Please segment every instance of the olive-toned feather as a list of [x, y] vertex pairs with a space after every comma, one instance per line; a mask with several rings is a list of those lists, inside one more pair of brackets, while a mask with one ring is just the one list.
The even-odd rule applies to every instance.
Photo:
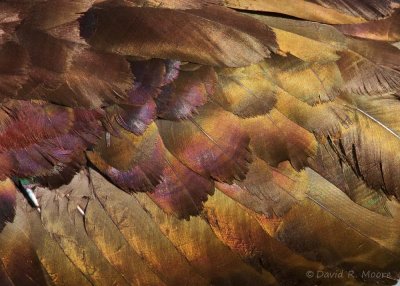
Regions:
[[311, 105], [330, 101], [339, 94], [343, 85], [343, 80], [339, 69], [335, 61], [323, 63], [308, 63], [289, 54], [287, 57], [274, 57], [267, 62], [266, 70], [267, 70], [278, 86], [290, 94]]
[[269, 112], [275, 104], [276, 100], [274, 86], [269, 82], [264, 80], [267, 74], [264, 62], [256, 65], [252, 65], [244, 68], [226, 68], [218, 71], [218, 86], [215, 93], [210, 96], [211, 100], [234, 114], [241, 117], [247, 118], [265, 114]]

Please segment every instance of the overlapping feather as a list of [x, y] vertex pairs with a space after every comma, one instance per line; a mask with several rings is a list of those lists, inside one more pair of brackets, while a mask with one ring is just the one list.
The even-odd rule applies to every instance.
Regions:
[[[384, 42], [398, 40], [395, 28], [398, 21], [395, 2], [387, 1], [228, 1], [72, 1], [6, 1], [0, 4], [0, 128], [0, 285], [338, 285], [393, 284], [399, 278], [400, 252], [398, 158], [399, 139], [398, 110], [400, 50]], [[30, 207], [12, 182], [27, 177], [33, 181], [42, 213]], [[274, 12], [337, 26], [283, 17], [279, 14], [255, 15], [255, 11]], [[327, 278], [306, 276], [309, 272], [343, 273]], [[365, 271], [387, 273], [384, 278], [364, 276]], [[251, 15], [229, 9], [224, 6], [253, 11]]]

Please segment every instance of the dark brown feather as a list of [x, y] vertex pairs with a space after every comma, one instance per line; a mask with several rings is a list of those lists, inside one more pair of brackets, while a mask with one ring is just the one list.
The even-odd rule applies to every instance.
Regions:
[[[264, 40], [256, 38], [230, 26], [235, 21], [243, 22], [242, 15], [226, 11], [232, 19], [226, 20], [221, 23], [217, 20], [211, 20], [206, 17], [215, 18], [212, 13], [207, 13], [203, 16], [198, 16], [189, 11], [151, 8], [116, 7], [107, 9], [93, 9], [87, 13], [81, 22], [82, 31], [87, 29], [84, 27], [93, 27], [83, 35], [91, 45], [95, 48], [119, 54], [149, 58], [175, 59], [212, 65], [233, 66], [243, 66], [257, 62], [270, 55], [269, 46], [276, 46], [275, 40], [272, 36], [267, 47]], [[246, 18], [246, 22], [251, 21]], [[256, 25], [256, 29], [260, 28]]]

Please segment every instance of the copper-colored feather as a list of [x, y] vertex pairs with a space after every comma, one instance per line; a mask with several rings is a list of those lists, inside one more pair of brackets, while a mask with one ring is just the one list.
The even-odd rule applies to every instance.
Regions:
[[375, 40], [391, 42], [395, 42], [400, 40], [400, 10], [396, 10], [391, 16], [383, 19], [370, 21], [365, 23], [355, 24], [348, 24], [338, 25], [335, 27], [345, 34], [351, 36], [359, 38], [363, 38]]
[[13, 221], [15, 215], [16, 199], [16, 194], [17, 190], [11, 179], [8, 178], [3, 181], [1, 181], [0, 186], [0, 231], [5, 227], [6, 223], [9, 223]]

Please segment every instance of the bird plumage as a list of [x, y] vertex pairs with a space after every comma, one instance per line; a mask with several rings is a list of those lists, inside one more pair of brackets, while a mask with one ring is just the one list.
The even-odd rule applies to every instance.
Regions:
[[400, 66], [398, 1], [298, 0], [267, 1], [229, 0], [156, 0], [51, 0], [0, 1], [0, 285], [366, 285], [394, 285], [400, 277], [400, 185], [398, 181], [400, 166], [400, 127], [398, 118], [400, 87]]

